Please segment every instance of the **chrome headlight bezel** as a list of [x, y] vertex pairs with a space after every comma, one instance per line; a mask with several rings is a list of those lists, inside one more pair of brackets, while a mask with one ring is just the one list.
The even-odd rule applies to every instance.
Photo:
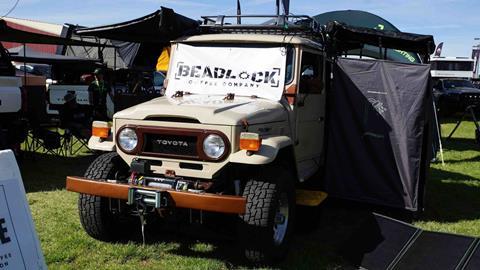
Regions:
[[139, 141], [138, 136], [135, 129], [130, 127], [126, 127], [119, 130], [117, 137], [117, 144], [122, 151], [127, 153], [131, 153], [135, 151], [138, 145]]
[[204, 138], [202, 145], [202, 150], [206, 157], [213, 160], [217, 160], [223, 157], [225, 154], [227, 150], [227, 144], [222, 136], [221, 136], [217, 134], [210, 134]]

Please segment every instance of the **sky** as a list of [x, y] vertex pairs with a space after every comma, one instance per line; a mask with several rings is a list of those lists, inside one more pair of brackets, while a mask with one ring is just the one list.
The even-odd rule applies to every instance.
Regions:
[[[479, 0], [376, 0], [337, 0], [333, 1], [319, 0], [291, 0], [290, 12], [297, 15], [308, 15], [312, 16], [328, 11], [349, 9], [367, 11], [379, 15], [393, 24], [402, 31], [423, 34], [430, 34], [434, 36], [436, 43], [444, 42], [442, 56], [471, 56], [472, 45], [480, 43], [480, 41], [473, 41], [475, 37], [480, 37], [480, 9], [478, 8]], [[161, 6], [172, 8], [178, 13], [198, 20], [203, 15], [235, 14], [236, 10], [236, 0], [91, 0], [19, 0], [18, 6], [7, 16], [61, 24], [68, 23], [90, 26], [95, 26], [120, 22], [140, 17], [156, 10]], [[241, 0], [243, 14], [273, 14], [275, 10], [275, 0]], [[17, 0], [0, 0], [0, 16], [4, 16], [14, 5]]]

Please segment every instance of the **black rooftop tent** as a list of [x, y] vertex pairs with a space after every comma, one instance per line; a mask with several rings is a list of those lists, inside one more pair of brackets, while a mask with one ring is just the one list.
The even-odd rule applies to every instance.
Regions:
[[[368, 12], [357, 10], [342, 10], [338, 11], [333, 11], [320, 14], [313, 17], [320, 25], [327, 25], [331, 22], [338, 22], [350, 26], [372, 29], [389, 32], [400, 32], [400, 30], [391, 23], [384, 19], [374, 14]], [[394, 50], [388, 50], [385, 56], [386, 59], [394, 61], [410, 63], [420, 63], [421, 60], [417, 53], [401, 50], [397, 48]], [[358, 49], [348, 51], [348, 54], [368, 56], [374, 58], [378, 58], [379, 48], [375, 46], [366, 44], [361, 51]]]
[[[394, 31], [380, 30], [363, 27], [358, 27], [346, 25], [345, 23], [341, 23], [334, 21], [336, 22], [329, 22], [326, 27], [326, 31], [330, 38], [331, 38], [336, 51], [341, 52], [354, 49], [362, 48], [364, 44], [376, 46], [379, 48], [393, 48], [397, 50], [412, 51], [416, 52], [422, 55], [429, 55], [433, 53], [435, 46], [433, 36], [429, 35], [423, 35]], [[385, 58], [381, 54], [379, 58]]]
[[[171, 40], [175, 39], [182, 36], [195, 33], [199, 25], [197, 21], [175, 13], [172, 9], [161, 7], [161, 9], [140, 18], [120, 23], [88, 28], [78, 28], [70, 34], [75, 35], [79, 38], [93, 38], [100, 39], [104, 42], [108, 42], [114, 44], [119, 48], [118, 53], [127, 68], [134, 66], [149, 69], [154, 68], [158, 57], [162, 51], [163, 47], [169, 44]], [[72, 53], [78, 56], [83, 54], [78, 49]], [[83, 50], [88, 52], [88, 49]]]

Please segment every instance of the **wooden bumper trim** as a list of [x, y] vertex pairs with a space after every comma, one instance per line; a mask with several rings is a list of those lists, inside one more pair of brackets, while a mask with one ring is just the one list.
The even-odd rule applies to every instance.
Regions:
[[209, 193], [198, 194], [189, 192], [170, 190], [166, 190], [147, 187], [132, 186], [125, 184], [111, 183], [103, 181], [96, 181], [85, 178], [79, 177], [68, 176], [66, 180], [66, 189], [69, 191], [92, 195], [103, 197], [126, 200], [128, 199], [128, 191], [130, 187], [141, 188], [141, 189], [158, 191], [159, 190], [168, 192], [176, 207], [183, 208], [187, 208], [201, 210], [224, 213], [237, 214], [244, 214], [246, 206], [246, 199], [240, 196], [220, 195]]

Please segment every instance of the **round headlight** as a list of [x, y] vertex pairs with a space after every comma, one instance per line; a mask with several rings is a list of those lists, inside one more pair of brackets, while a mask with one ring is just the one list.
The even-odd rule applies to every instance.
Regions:
[[203, 150], [207, 157], [214, 159], [217, 159], [223, 155], [225, 151], [225, 144], [224, 140], [218, 135], [212, 134], [207, 136], [204, 140], [203, 145]]
[[125, 128], [120, 131], [120, 132], [118, 136], [118, 143], [121, 149], [125, 151], [129, 152], [135, 149], [137, 145], [138, 141], [138, 139], [135, 130], [130, 128]]

